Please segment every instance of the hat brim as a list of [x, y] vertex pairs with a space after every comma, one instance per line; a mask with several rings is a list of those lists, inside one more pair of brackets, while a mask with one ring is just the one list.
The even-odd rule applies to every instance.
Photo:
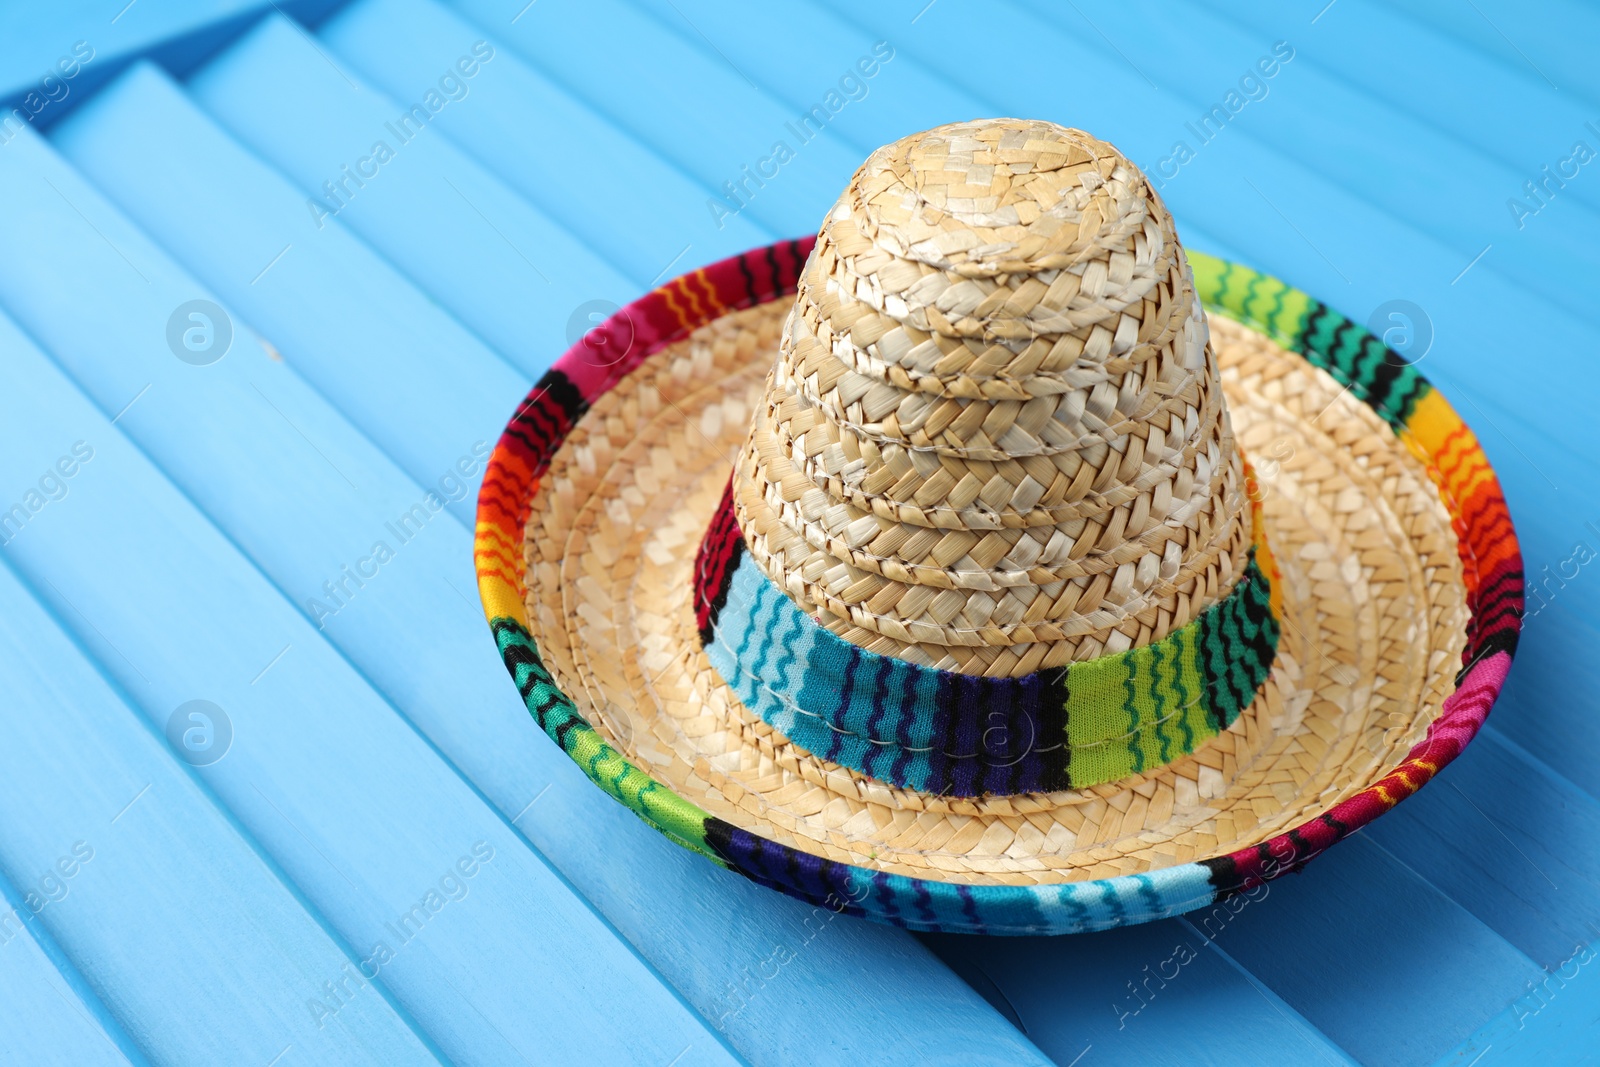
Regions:
[[675, 841], [759, 882], [814, 903], [915, 929], [1000, 934], [1066, 933], [1101, 929], [1177, 915], [1299, 867], [1424, 784], [1476, 734], [1500, 689], [1514, 651], [1522, 605], [1521, 557], [1498, 484], [1472, 433], [1417, 371], [1363, 328], [1295, 289], [1248, 269], [1190, 252], [1198, 294], [1208, 310], [1237, 435], [1269, 491], [1263, 505], [1282, 575], [1285, 640], [1272, 676], [1236, 723], [1198, 752], [1123, 782], [1061, 793], [968, 800], [912, 794], [873, 782], [801, 750], [744, 709], [707, 664], [695, 636], [688, 572], [775, 353], [776, 335], [811, 241], [760, 248], [681, 277], [628, 306], [562, 357], [517, 410], [491, 458], [480, 497], [475, 548], [481, 595], [499, 649], [536, 721], [598, 785]]

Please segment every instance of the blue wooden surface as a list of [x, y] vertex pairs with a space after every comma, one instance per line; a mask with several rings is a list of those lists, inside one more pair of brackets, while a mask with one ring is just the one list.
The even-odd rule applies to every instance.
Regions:
[[[0, 548], [0, 899], [0, 1063], [611, 1063], [1578, 1063], [1600, 1045], [1600, 725], [1596, 577], [1580, 545], [1600, 555], [1600, 470], [1594, 452], [1600, 162], [1533, 199], [1524, 187], [1583, 140], [1600, 152], [1599, 15], [1575, 1], [1143, 0], [1127, 3], [812, 0], [736, 7], [706, 0], [372, 0], [261, 4], [228, 0], [0, 6], [0, 99], [15, 104], [80, 39], [96, 53], [0, 151], [0, 504], [40, 502]], [[810, 230], [870, 149], [926, 125], [985, 113], [1043, 117], [1095, 130], [1156, 175], [1188, 244], [1264, 267], [1362, 319], [1393, 298], [1419, 305], [1432, 343], [1422, 365], [1477, 429], [1505, 484], [1541, 604], [1487, 733], [1424, 793], [1259, 898], [1132, 930], [1066, 939], [922, 938], [818, 912], [761, 890], [670, 846], [592, 788], [527, 720], [485, 634], [473, 587], [469, 530], [481, 456], [519, 396], [595, 313], [671, 275], [757, 243]], [[476, 44], [477, 72], [441, 87], [449, 101], [330, 214], [307, 207]], [[173, 310], [197, 298], [221, 305], [234, 334], [225, 358], [202, 367], [176, 358], [166, 337]], [[166, 739], [173, 709], [197, 697], [223, 707], [233, 735], [223, 758], [201, 766]], [[1294, 52], [1204, 144], [1188, 128], [1281, 41]], [[370, 979], [351, 980], [396, 919], [434, 889], [437, 909]], [[835, 89], [843, 103], [803, 145], [787, 125]], [[781, 139], [795, 156], [759, 186], [745, 176]], [[420, 502], [427, 517], [402, 540], [390, 527]], [[48, 475], [79, 441], [93, 457]], [[875, 73], [840, 84], [877, 47]]]

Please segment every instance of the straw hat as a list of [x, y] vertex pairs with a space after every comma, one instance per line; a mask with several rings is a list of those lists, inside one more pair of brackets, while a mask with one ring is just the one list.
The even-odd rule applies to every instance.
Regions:
[[815, 238], [753, 251], [674, 280], [620, 312], [565, 355], [518, 409], [492, 457], [480, 498], [476, 550], [483, 604], [504, 659], [536, 720], [597, 784], [676, 841], [762, 883], [814, 902], [918, 930], [1056, 934], [1172, 916], [1298, 867], [1421, 786], [1473, 736], [1498, 692], [1514, 650], [1523, 596], [1518, 548], [1498, 485], [1471, 432], [1419, 374], [1360, 326], [1276, 279], [1182, 249], [1166, 208], [1138, 169], [1104, 141], [1050, 123], [1003, 119], [945, 125], [878, 149], [856, 173]]

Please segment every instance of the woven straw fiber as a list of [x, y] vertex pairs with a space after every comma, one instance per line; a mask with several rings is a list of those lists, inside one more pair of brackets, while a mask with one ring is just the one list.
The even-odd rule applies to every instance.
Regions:
[[877, 150], [859, 170], [822, 227], [735, 469], [733, 502], [752, 557], [769, 578], [835, 633], [872, 651], [967, 674], [1020, 675], [1161, 640], [1232, 589], [1250, 546], [1241, 467], [1206, 330], [1172, 220], [1142, 174], [1107, 143], [1041, 121], [997, 120], [938, 127]]
[[1426, 470], [1373, 411], [1324, 373], [1251, 330], [1215, 316], [1209, 323], [1221, 380], [1241, 445], [1262, 460], [1256, 464], [1284, 599], [1284, 633], [1274, 670], [1255, 701], [1229, 729], [1194, 754], [1121, 782], [1075, 791], [965, 800], [894, 789], [819, 759], [777, 734], [732, 699], [700, 649], [690, 591], [694, 555], [753, 416], [763, 407], [787, 307], [780, 301], [724, 316], [653, 357], [598, 400], [555, 457], [534, 497], [524, 547], [530, 628], [558, 684], [577, 699], [603, 735], [653, 776], [709, 813], [775, 841], [824, 857], [896, 873], [982, 884], [1032, 885], [1144, 872], [1244, 848], [1309, 818], [1381, 779], [1425, 733], [1453, 686], [1465, 639], [1466, 593], [1450, 519]]

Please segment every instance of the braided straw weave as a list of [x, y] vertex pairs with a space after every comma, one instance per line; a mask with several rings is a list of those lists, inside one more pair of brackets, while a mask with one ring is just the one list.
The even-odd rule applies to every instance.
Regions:
[[734, 502], [752, 556], [768, 577], [833, 632], [871, 651], [966, 674], [1013, 677], [1158, 641], [1227, 593], [1242, 570], [1250, 541], [1241, 470], [1204, 317], [1171, 218], [1143, 175], [1113, 147], [1082, 132], [1034, 121], [988, 120], [939, 127], [881, 148], [858, 171], [822, 227], [782, 333], [778, 359], [735, 465]]

